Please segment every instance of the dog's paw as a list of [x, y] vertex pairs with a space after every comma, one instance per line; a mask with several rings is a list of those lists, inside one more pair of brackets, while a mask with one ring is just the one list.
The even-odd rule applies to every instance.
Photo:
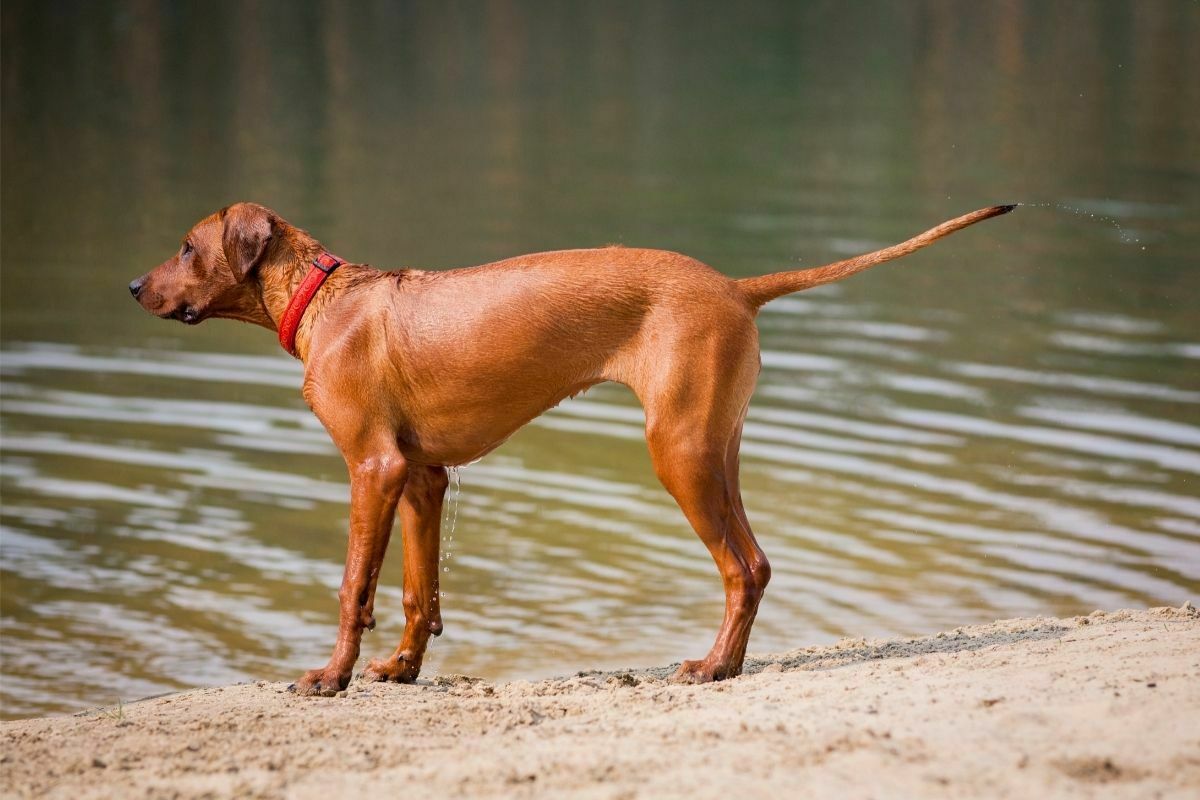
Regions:
[[408, 654], [403, 653], [384, 659], [371, 659], [361, 676], [365, 679], [371, 681], [409, 683], [415, 682], [420, 670], [420, 661], [407, 660], [404, 656]]
[[672, 683], [681, 684], [700, 684], [723, 680], [738, 673], [725, 665], [711, 662], [707, 659], [684, 661], [668, 681]]
[[301, 696], [320, 696], [331, 697], [346, 687], [349, 682], [349, 675], [342, 675], [327, 668], [323, 668], [308, 671], [299, 679], [288, 687], [289, 691]]

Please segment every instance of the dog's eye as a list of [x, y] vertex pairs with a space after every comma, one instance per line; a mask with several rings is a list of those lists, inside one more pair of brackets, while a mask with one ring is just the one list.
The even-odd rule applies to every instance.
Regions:
[[181, 255], [185, 257], [192, 253], [193, 247], [190, 241], [185, 241], [182, 248]]

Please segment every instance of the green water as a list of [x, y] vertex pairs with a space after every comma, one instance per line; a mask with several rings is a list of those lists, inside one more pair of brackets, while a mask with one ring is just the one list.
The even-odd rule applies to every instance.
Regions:
[[[814, 265], [897, 241], [949, 217], [995, 202], [1037, 203], [846, 282], [771, 303], [760, 316], [764, 369], [746, 428], [742, 482], [750, 518], [775, 569], [750, 650], [775, 651], [849, 636], [921, 633], [999, 617], [1181, 603], [1200, 590], [1200, 264], [1200, 6], [1194, 3], [777, 3], [733, 10], [716, 3], [366, 5], [326, 3], [3, 3], [3, 83], [0, 607], [3, 716], [61, 712], [195, 685], [290, 677], [325, 662], [333, 635], [348, 512], [345, 468], [299, 397], [300, 369], [263, 329], [216, 320], [194, 329], [150, 317], [128, 298], [127, 282], [169, 256], [194, 220], [237, 199], [264, 202], [347, 258], [387, 266], [455, 267], [531, 251], [617, 242], [681, 250], [735, 276]], [[627, 390], [602, 385], [535, 422], [491, 456], [465, 470], [444, 586], [446, 634], [432, 644], [426, 668], [510, 679], [701, 656], [722, 616], [721, 586], [707, 553], [654, 478], [640, 433], [641, 413]], [[390, 653], [402, 630], [399, 549], [384, 568], [374, 632], [366, 635], [363, 656]]]

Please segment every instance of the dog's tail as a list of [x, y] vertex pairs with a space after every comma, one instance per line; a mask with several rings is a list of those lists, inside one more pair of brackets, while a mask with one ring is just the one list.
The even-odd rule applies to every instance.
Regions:
[[875, 265], [902, 257], [927, 246], [941, 238], [980, 221], [1008, 213], [1014, 209], [1016, 205], [999, 205], [978, 210], [945, 222], [904, 242], [870, 253], [819, 267], [795, 271], [783, 272], [738, 280], [737, 283], [750, 303], [756, 308], [778, 297], [842, 279]]

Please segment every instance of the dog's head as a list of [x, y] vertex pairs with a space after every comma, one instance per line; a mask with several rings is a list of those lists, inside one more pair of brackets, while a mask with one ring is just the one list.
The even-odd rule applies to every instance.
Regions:
[[237, 203], [202, 219], [189, 230], [177, 252], [169, 259], [129, 284], [130, 292], [143, 308], [160, 317], [194, 324], [216, 316], [259, 322], [262, 314], [261, 287], [253, 276], [279, 253], [284, 223], [272, 210], [253, 203]]

